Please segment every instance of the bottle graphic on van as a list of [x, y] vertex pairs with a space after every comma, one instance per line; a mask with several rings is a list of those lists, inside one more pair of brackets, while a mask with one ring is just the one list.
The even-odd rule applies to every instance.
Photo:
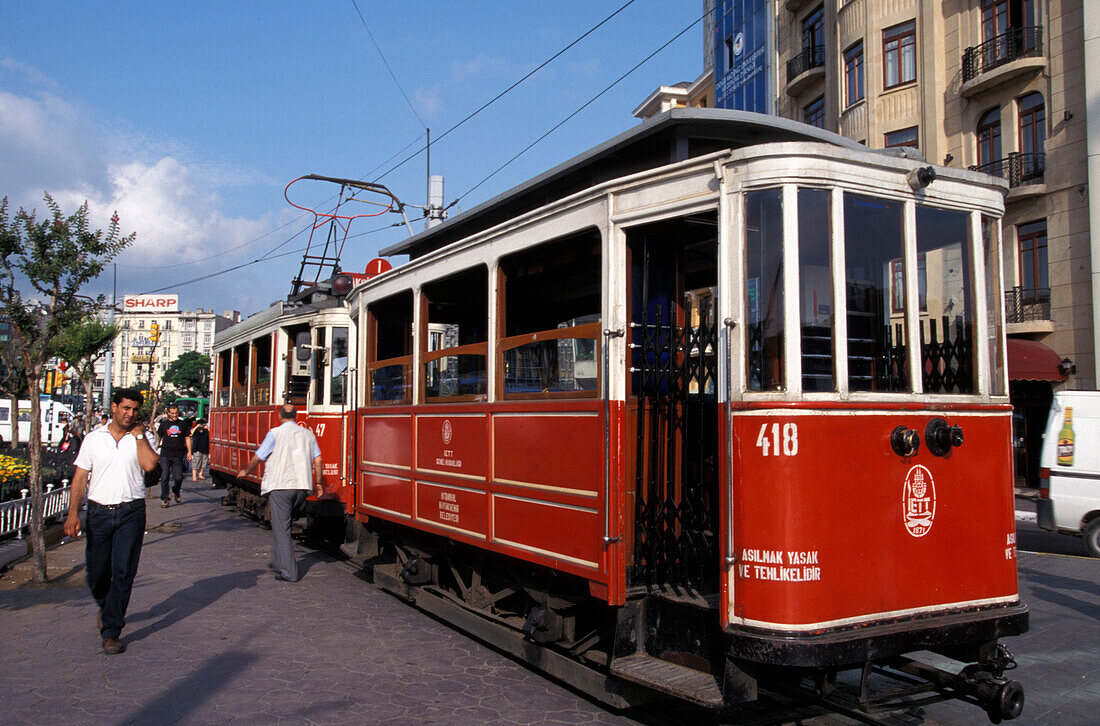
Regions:
[[1064, 422], [1057, 439], [1057, 464], [1061, 466], [1072, 466], [1074, 461], [1074, 431], [1072, 425], [1072, 407], [1065, 407]]

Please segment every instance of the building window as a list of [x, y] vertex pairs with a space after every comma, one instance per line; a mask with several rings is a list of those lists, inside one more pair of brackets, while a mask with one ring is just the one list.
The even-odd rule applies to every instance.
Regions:
[[1046, 219], [1025, 223], [1017, 226], [1021, 286], [1024, 290], [1025, 301], [1029, 292], [1034, 296], [1034, 291], [1040, 289], [1045, 291], [1049, 286], [1047, 255], [1047, 238]]
[[825, 129], [824, 96], [820, 96], [803, 107], [803, 122], [809, 125]]
[[919, 128], [915, 126], [887, 133], [884, 136], [884, 147], [889, 148], [900, 147], [904, 146], [908, 147], [919, 148]]
[[916, 41], [915, 26], [915, 21], [910, 21], [883, 31], [884, 79], [884, 88], [890, 88], [915, 81], [916, 77], [916, 62], [915, 45]]
[[[1000, 109], [995, 108], [982, 115], [977, 126], [977, 146], [978, 166], [984, 166], [999, 161], [1002, 155], [1001, 146], [1001, 132]], [[990, 173], [999, 173], [1000, 170], [984, 169]]]
[[845, 52], [845, 73], [846, 105], [850, 106], [864, 99], [864, 61], [863, 44], [861, 40]]
[[1043, 153], [1045, 144], [1045, 103], [1042, 95], [1036, 92], [1025, 95], [1017, 101], [1019, 117], [1020, 135], [1020, 151], [1026, 154]]
[[1009, 26], [1008, 11], [1008, 0], [982, 0], [982, 41], [989, 41], [1007, 32]]
[[824, 6], [822, 5], [813, 10], [802, 22], [802, 28], [803, 50], [812, 50], [820, 48], [824, 49]]
[[729, 71], [732, 67], [734, 54], [733, 42], [733, 38], [731, 37], [726, 39], [723, 46], [724, 50], [723, 58], [724, 62], [723, 68], [720, 70], [723, 72]]

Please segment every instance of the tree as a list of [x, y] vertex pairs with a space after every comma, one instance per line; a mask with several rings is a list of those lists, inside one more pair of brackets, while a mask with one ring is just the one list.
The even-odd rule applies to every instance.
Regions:
[[[135, 235], [122, 236], [119, 231], [118, 214], [113, 214], [108, 231], [90, 229], [87, 201], [71, 216], [65, 217], [59, 206], [47, 192], [43, 197], [50, 214], [48, 219], [37, 220], [35, 212], [20, 209], [13, 219], [9, 217], [7, 197], [0, 201], [0, 316], [13, 327], [13, 347], [28, 378], [31, 409], [29, 457], [31, 500], [30, 540], [34, 558], [34, 580], [45, 583], [47, 576], [43, 528], [43, 509], [40, 393], [46, 363], [54, 354], [54, 343], [65, 329], [75, 326], [103, 306], [102, 296], [95, 300], [79, 293], [82, 288], [101, 273], [107, 263], [133, 242]], [[39, 314], [27, 305], [18, 285], [27, 285], [34, 295], [41, 296], [40, 307], [44, 314]]]
[[84, 390], [85, 402], [85, 430], [90, 431], [94, 424], [94, 409], [92, 402], [96, 362], [107, 352], [120, 330], [120, 326], [112, 322], [107, 322], [98, 316], [91, 315], [62, 330], [54, 343], [57, 356], [66, 362], [80, 379]]
[[211, 365], [210, 357], [195, 351], [189, 351], [182, 354], [175, 360], [170, 363], [162, 378], [164, 382], [172, 384], [179, 394], [187, 396], [208, 397]]
[[15, 349], [14, 340], [16, 335], [9, 325], [8, 330], [9, 338], [5, 345], [0, 346], [0, 394], [10, 400], [11, 438], [10, 444], [14, 450], [19, 445], [19, 401], [28, 397], [29, 388], [26, 374], [20, 357]]

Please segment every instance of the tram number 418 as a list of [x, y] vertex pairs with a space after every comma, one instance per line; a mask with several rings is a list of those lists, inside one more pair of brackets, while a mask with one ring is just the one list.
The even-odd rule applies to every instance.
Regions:
[[777, 423], [763, 423], [761, 427], [756, 442], [756, 446], [761, 449], [763, 456], [795, 456], [798, 452], [798, 429], [796, 423], [781, 424]]

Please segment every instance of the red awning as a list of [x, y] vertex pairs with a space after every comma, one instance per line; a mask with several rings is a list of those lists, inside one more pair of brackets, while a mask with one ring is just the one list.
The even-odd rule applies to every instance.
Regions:
[[1055, 381], [1060, 382], [1068, 379], [1059, 368], [1062, 358], [1053, 350], [1041, 342], [1017, 338], [1008, 338], [1007, 343], [1008, 371], [1010, 380]]

